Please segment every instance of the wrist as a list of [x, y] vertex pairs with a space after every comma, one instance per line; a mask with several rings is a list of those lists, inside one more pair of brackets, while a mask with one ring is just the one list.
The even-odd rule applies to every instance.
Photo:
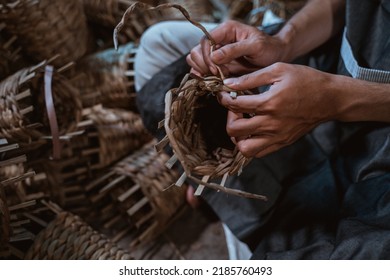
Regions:
[[296, 30], [295, 26], [291, 23], [287, 22], [285, 26], [276, 34], [273, 36], [278, 40], [279, 40], [281, 47], [281, 56], [280, 61], [283, 62], [290, 62], [296, 58], [297, 56], [293, 53], [295, 52], [294, 47], [294, 39], [296, 36], [297, 31]]

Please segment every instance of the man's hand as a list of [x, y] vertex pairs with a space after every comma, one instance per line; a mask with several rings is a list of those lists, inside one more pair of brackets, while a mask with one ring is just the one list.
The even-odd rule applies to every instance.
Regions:
[[210, 32], [210, 34], [217, 44], [215, 50], [211, 52], [211, 46], [207, 38], [203, 38], [200, 44], [193, 48], [187, 58], [188, 63], [196, 74], [204, 75], [212, 73], [217, 76], [218, 72], [215, 65], [218, 65], [226, 76], [248, 73], [276, 62], [284, 60], [286, 45], [278, 36], [270, 36], [254, 27], [234, 21], [227, 21]]
[[[277, 63], [268, 67], [240, 77], [225, 80], [225, 85], [238, 90], [246, 90], [265, 85], [271, 85], [270, 89], [263, 94], [239, 96], [234, 100], [228, 93], [222, 93], [219, 99], [221, 104], [229, 109], [227, 125], [227, 131], [245, 157], [261, 157], [277, 150], [294, 142], [307, 133], [320, 123], [335, 118], [338, 112], [331, 89], [332, 81], [332, 75], [304, 66], [293, 65], [282, 63]], [[244, 113], [251, 116], [250, 118], [244, 117]]]

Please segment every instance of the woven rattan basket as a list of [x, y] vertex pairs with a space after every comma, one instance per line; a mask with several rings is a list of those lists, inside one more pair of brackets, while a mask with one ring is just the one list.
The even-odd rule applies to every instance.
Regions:
[[0, 3], [0, 20], [6, 24], [6, 29], [11, 33], [18, 36], [19, 41], [25, 52], [35, 61], [41, 61], [52, 57], [58, 54], [61, 56], [54, 62], [54, 66], [61, 66], [71, 61], [75, 61], [84, 55], [88, 51], [89, 38], [86, 18], [81, 1], [77, 0], [21, 0], [17, 1], [7, 0]]
[[120, 248], [106, 237], [94, 230], [79, 217], [67, 212], [60, 212], [54, 220], [48, 224], [46, 228], [37, 235], [32, 246], [26, 254], [26, 259], [47, 260], [108, 260], [124, 260], [132, 259], [131, 255], [127, 252]]
[[[118, 239], [126, 233], [132, 236], [132, 246], [149, 241], [154, 238], [166, 228], [166, 226], [178, 216], [179, 211], [184, 204], [184, 196], [185, 188], [174, 189], [169, 187], [175, 183], [178, 176], [177, 172], [169, 169], [165, 166], [168, 156], [163, 153], [157, 153], [154, 148], [154, 140], [135, 153], [122, 160], [112, 168], [110, 172], [93, 181], [87, 186], [87, 190], [92, 194], [91, 199], [97, 205], [108, 197], [107, 206], [99, 209], [99, 216], [107, 227], [113, 229], [116, 236], [114, 240]], [[124, 230], [120, 231], [115, 228], [119, 221], [113, 222], [118, 217], [127, 225]], [[114, 204], [116, 207], [106, 207]]]
[[[174, 153], [171, 162], [180, 161], [185, 171], [176, 184], [181, 185], [187, 177], [197, 183], [202, 187], [207, 186], [228, 193], [250, 198], [267, 199], [263, 196], [227, 188], [224, 185], [228, 176], [239, 174], [244, 166], [249, 162], [233, 144], [225, 131], [227, 110], [218, 103], [214, 93], [232, 90], [223, 85], [223, 75], [220, 70], [219, 76], [210, 76], [205, 78], [187, 75], [183, 80], [179, 88], [173, 89], [167, 92], [165, 100], [165, 120], [159, 124], [160, 128], [164, 125], [167, 136], [158, 145], [160, 151], [165, 144], [170, 143]], [[179, 10], [188, 21], [203, 31], [213, 47], [215, 47], [215, 41], [201, 24], [191, 19], [189, 14], [181, 5], [169, 4], [164, 4], [156, 7], [152, 7], [136, 3], [129, 7], [121, 21], [114, 30], [114, 40], [123, 27], [126, 21], [132, 14], [145, 10], [157, 10], [171, 8]], [[208, 183], [211, 179], [222, 179], [220, 184]], [[237, 96], [247, 92], [235, 92]]]
[[[28, 235], [25, 234], [21, 227], [29, 222], [24, 215], [28, 212], [28, 208], [36, 202], [32, 201], [21, 201], [18, 196], [19, 187], [22, 181], [35, 175], [34, 172], [25, 172], [24, 168], [24, 164], [26, 160], [26, 156], [17, 153], [18, 148], [18, 144], [9, 144], [6, 139], [0, 139], [0, 259], [4, 258], [6, 259], [12, 255], [19, 256], [24, 255], [10, 244], [16, 241], [25, 239]], [[11, 151], [13, 154], [9, 155]]]
[[85, 185], [98, 173], [103, 169], [111, 165], [139, 148], [145, 143], [150, 141], [151, 137], [146, 130], [139, 115], [131, 112], [117, 109], [104, 109], [100, 107], [96, 107], [84, 110], [85, 116], [85, 121], [79, 123], [80, 135], [75, 135], [68, 141], [64, 143], [61, 153], [61, 159], [41, 162], [38, 164], [44, 167], [44, 172], [51, 187], [51, 196], [55, 202], [65, 209], [79, 214], [87, 211], [89, 207], [85, 192]]
[[132, 43], [131, 43], [121, 47], [117, 51], [113, 49], [109, 49], [90, 56], [78, 64], [76, 71], [72, 80], [72, 84], [80, 90], [80, 97], [85, 108], [100, 104], [108, 108], [121, 108], [136, 111], [134, 80], [134, 58], [138, 48]]
[[23, 69], [6, 79], [0, 83], [0, 96], [1, 100], [0, 107], [1, 111], [0, 120], [0, 137], [8, 138], [17, 142], [27, 144], [42, 142], [43, 137], [51, 136], [58, 139], [59, 137], [75, 130], [77, 122], [81, 119], [81, 103], [78, 97], [78, 92], [62, 75], [48, 67], [45, 68], [46, 63], [42, 63], [33, 67]]

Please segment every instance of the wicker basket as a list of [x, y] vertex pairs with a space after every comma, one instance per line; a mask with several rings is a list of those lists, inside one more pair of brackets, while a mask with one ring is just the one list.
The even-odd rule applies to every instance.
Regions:
[[[57, 72], [53, 72], [50, 81], [52, 83], [50, 89], [44, 89], [46, 69], [45, 71], [45, 62], [33, 67], [22, 69], [2, 82], [0, 84], [0, 96], [1, 100], [0, 107], [1, 111], [0, 120], [0, 137], [11, 139], [18, 143], [31, 144], [31, 142], [42, 142], [42, 137], [51, 135], [55, 136], [51, 125], [54, 120], [57, 124], [58, 132], [57, 138], [75, 130], [77, 122], [81, 119], [81, 103], [78, 97], [78, 92], [62, 75]], [[53, 107], [48, 103], [47, 92], [53, 100]]]
[[51, 192], [52, 199], [62, 207], [66, 209], [79, 214], [88, 211], [89, 204], [85, 192], [85, 185], [101, 170], [107, 167], [136, 150], [151, 139], [151, 137], [144, 127], [140, 116], [132, 112], [116, 109], [104, 109], [100, 107], [96, 107], [91, 109], [85, 110], [85, 120], [79, 124], [79, 128], [83, 133], [72, 137], [68, 142], [64, 143], [60, 160], [44, 161], [39, 164], [44, 167], [45, 173], [52, 187]]
[[200, 176], [209, 176], [210, 179], [223, 177], [227, 173], [230, 175], [236, 175], [249, 161], [234, 146], [225, 132], [225, 128], [227, 111], [217, 103], [216, 99], [211, 93], [221, 91], [223, 84], [219, 83], [216, 77], [207, 77], [204, 81], [196, 79], [190, 79], [180, 88], [173, 89], [167, 93], [165, 101], [165, 129], [170, 142], [175, 154], [182, 164], [187, 174], [192, 174]]
[[24, 167], [24, 163], [27, 158], [23, 155], [16, 156], [14, 155], [8, 156], [11, 151], [15, 153], [19, 145], [14, 144], [10, 144], [4, 139], [0, 139], [0, 223], [0, 259], [5, 258], [6, 259], [12, 255], [21, 257], [23, 255], [20, 251], [13, 247], [11, 243], [19, 240], [23, 240], [29, 236], [21, 229], [28, 221], [24, 215], [29, 211], [29, 207], [36, 203], [33, 201], [21, 201], [18, 196], [18, 192], [22, 181], [30, 177], [34, 176], [34, 172], [25, 172]]
[[54, 62], [56, 66], [61, 66], [71, 61], [75, 61], [84, 55], [88, 51], [89, 38], [86, 18], [81, 1], [77, 0], [58, 0], [54, 1], [48, 0], [22, 0], [18, 1], [6, 0], [0, 6], [0, 20], [5, 22], [7, 31], [18, 36], [21, 45], [26, 53], [35, 61], [41, 61], [52, 57], [58, 54], [61, 56]]
[[[163, 153], [157, 153], [153, 147], [154, 141], [145, 146], [140, 150], [121, 161], [113, 167], [111, 171], [93, 181], [87, 186], [87, 190], [91, 193], [91, 199], [97, 205], [104, 205], [100, 202], [106, 199], [106, 205], [115, 205], [115, 207], [104, 207], [100, 206], [99, 215], [103, 224], [112, 229], [117, 236], [113, 240], [119, 239], [124, 233], [115, 228], [116, 224], [109, 222], [115, 220], [115, 218], [119, 218], [128, 225], [126, 228], [127, 234], [132, 235], [132, 246], [149, 241], [154, 238], [165, 229], [168, 224], [178, 216], [179, 209], [184, 205], [184, 194], [185, 188], [173, 189], [168, 187], [174, 184], [178, 176], [177, 172], [169, 169], [165, 166], [168, 156]], [[112, 198], [107, 201], [107, 197]]]
[[110, 49], [97, 53], [83, 60], [77, 67], [76, 73], [72, 79], [72, 84], [80, 90], [80, 97], [85, 108], [100, 104], [108, 108], [121, 108], [136, 111], [134, 80], [134, 59], [137, 49], [135, 45], [131, 43], [119, 48], [118, 50]]
[[133, 259], [129, 253], [119, 248], [116, 244], [109, 240], [103, 235], [95, 231], [79, 217], [67, 212], [60, 212], [53, 221], [49, 223], [47, 227], [37, 235], [32, 246], [26, 254], [26, 259], [45, 260], [120, 260], [126, 260]]
[[[213, 5], [211, 4], [209, 0], [200, 0], [196, 1], [190, 0], [166, 0], [161, 2], [160, 0], [161, 4], [166, 3], [178, 4], [187, 10], [193, 20], [205, 22], [214, 22], [215, 20], [213, 15], [214, 9]], [[171, 20], [185, 20], [182, 14], [178, 11], [171, 9], [167, 10], [163, 10], [162, 12], [165, 18]]]

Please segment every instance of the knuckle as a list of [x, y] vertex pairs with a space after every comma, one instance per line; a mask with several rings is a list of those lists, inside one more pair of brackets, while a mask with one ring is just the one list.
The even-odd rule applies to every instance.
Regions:
[[286, 68], [286, 64], [281, 62], [277, 62], [272, 65], [272, 70], [276, 72], [283, 72]]
[[238, 148], [244, 157], [249, 158], [254, 156], [254, 152], [253, 151], [246, 141], [241, 141], [237, 143]]

